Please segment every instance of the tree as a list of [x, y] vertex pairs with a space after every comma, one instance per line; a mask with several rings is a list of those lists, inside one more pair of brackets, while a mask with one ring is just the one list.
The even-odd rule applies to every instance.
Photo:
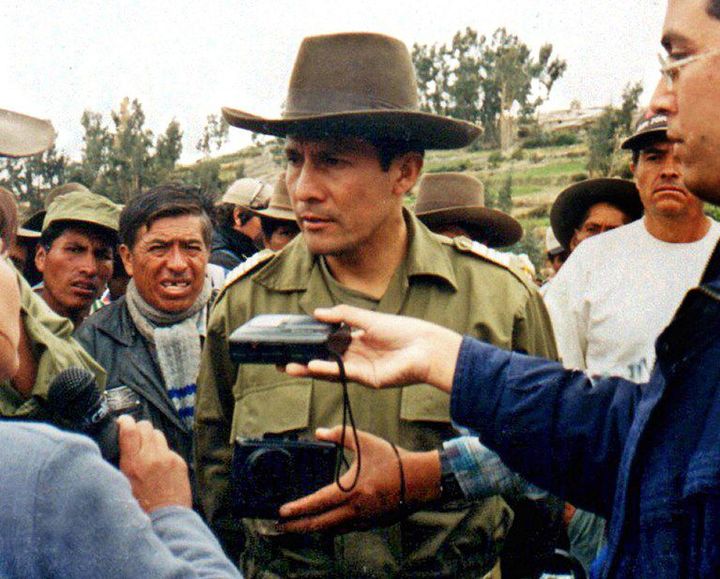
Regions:
[[158, 137], [155, 147], [155, 151], [154, 160], [156, 169], [158, 172], [158, 180], [162, 181], [174, 168], [182, 153], [182, 143], [183, 133], [178, 122], [174, 118], [169, 124], [164, 133]]
[[502, 211], [509, 214], [511, 212], [513, 204], [512, 199], [513, 182], [512, 173], [508, 172], [504, 181], [498, 193], [497, 202], [497, 208]]
[[181, 154], [183, 133], [178, 122], [174, 118], [168, 125], [165, 131], [154, 141], [153, 132], [145, 127], [146, 118], [140, 102], [126, 97], [121, 101], [119, 109], [111, 112], [112, 129], [105, 125], [102, 114], [88, 110], [84, 112], [81, 122], [85, 132], [82, 159], [77, 178], [97, 193], [104, 194], [116, 201], [124, 203], [140, 192], [156, 185], [168, 178]]
[[207, 158], [213, 150], [218, 150], [227, 142], [229, 134], [229, 126], [224, 117], [212, 114], [207, 116], [207, 121], [202, 134], [196, 145], [196, 149], [204, 154]]
[[71, 159], [61, 153], [53, 146], [42, 154], [22, 159], [4, 159], [0, 169], [0, 184], [15, 193], [21, 208], [26, 209], [29, 214], [44, 208], [44, 197], [50, 189], [66, 181], [65, 175]]
[[516, 108], [522, 117], [532, 116], [539, 105], [547, 99], [554, 84], [566, 72], [566, 61], [552, 57], [553, 46], [545, 43], [540, 49], [537, 58], [533, 57], [529, 47], [504, 28], [497, 29], [490, 40], [470, 28], [455, 34], [450, 44], [414, 45], [412, 55], [416, 71], [420, 106], [422, 110], [482, 124], [485, 130], [484, 137], [488, 144], [503, 144], [506, 148], [510, 145], [509, 115]]
[[101, 179], [109, 172], [110, 152], [113, 142], [113, 138], [108, 128], [104, 125], [102, 115], [98, 113], [87, 110], [82, 114], [81, 123], [84, 129], [82, 158], [80, 175], [82, 182], [92, 190], [102, 187]]
[[218, 198], [223, 188], [223, 184], [220, 178], [220, 162], [213, 159], [198, 161], [192, 168], [190, 172], [189, 179], [185, 178], [191, 184], [199, 188], [202, 195], [208, 199], [213, 200]]
[[153, 143], [153, 132], [144, 128], [145, 116], [141, 105], [136, 98], [131, 102], [126, 96], [121, 103], [119, 111], [112, 111], [111, 117], [115, 127], [112, 146], [110, 150], [110, 168], [109, 175], [111, 187], [110, 195], [117, 201], [125, 203], [148, 186], [152, 185], [149, 178], [152, 173], [150, 149]]
[[587, 168], [590, 176], [596, 177], [610, 176], [619, 172], [618, 146], [621, 139], [630, 134], [632, 130], [633, 118], [637, 110], [639, 98], [643, 90], [641, 83], [638, 82], [632, 85], [628, 84], [624, 89], [621, 106], [617, 108], [610, 105], [605, 108], [603, 112], [588, 130], [588, 157]]

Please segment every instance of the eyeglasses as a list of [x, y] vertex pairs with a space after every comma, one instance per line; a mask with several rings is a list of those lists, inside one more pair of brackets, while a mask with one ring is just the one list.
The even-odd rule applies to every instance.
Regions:
[[660, 64], [660, 71], [668, 90], [672, 90], [673, 83], [677, 81], [680, 69], [685, 66], [693, 62], [715, 55], [720, 54], [720, 48], [716, 48], [675, 60], [669, 55], [665, 56], [658, 53]]

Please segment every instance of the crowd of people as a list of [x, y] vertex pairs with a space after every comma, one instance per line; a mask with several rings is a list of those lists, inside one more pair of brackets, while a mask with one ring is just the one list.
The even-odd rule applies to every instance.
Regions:
[[[122, 207], [76, 182], [49, 192], [44, 210], [19, 223], [13, 192], [0, 188], [0, 340], [0, 454], [2, 458], [0, 573], [3, 577], [422, 577], [538, 577], [551, 573], [603, 577], [715, 577], [720, 575], [720, 444], [718, 373], [720, 225], [705, 214], [703, 202], [720, 203], [720, 125], [712, 122], [720, 110], [720, 2], [669, 0], [662, 41], [668, 53], [653, 100], [624, 144], [633, 179], [589, 179], [564, 189], [553, 204], [546, 253], [555, 275], [537, 289], [522, 258], [498, 251], [522, 238], [522, 226], [511, 215], [485, 207], [483, 184], [469, 173], [422, 174], [425, 150], [465, 148], [480, 134], [472, 123], [419, 111], [411, 57], [403, 42], [377, 33], [342, 33], [305, 38], [298, 52], [281, 117], [267, 118], [226, 107], [224, 116], [233, 127], [285, 138], [286, 170], [271, 183], [243, 177], [213, 205], [194, 188], [174, 183], [140, 192]], [[276, 520], [240, 518], [233, 503], [235, 440], [266, 437], [344, 443], [355, 460], [336, 482], [281, 507]], [[344, 436], [346, 404], [338, 362], [315, 359], [306, 365], [237, 364], [229, 351], [230, 334], [260, 314], [304, 314], [353, 327], [352, 340], [343, 358], [356, 436]], [[49, 122], [0, 110], [0, 156], [35, 155], [51, 146], [55, 135]], [[100, 407], [74, 425], [55, 405], [59, 381], [67, 368], [79, 368], [102, 394]], [[117, 421], [118, 468], [103, 460], [96, 444], [68, 429], [89, 433], [106, 412]], [[411, 210], [403, 200], [417, 186], [417, 201]]]

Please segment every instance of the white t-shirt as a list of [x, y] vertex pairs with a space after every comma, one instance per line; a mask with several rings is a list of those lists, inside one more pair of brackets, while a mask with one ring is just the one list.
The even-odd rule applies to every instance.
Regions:
[[655, 360], [655, 340], [669, 323], [688, 290], [697, 286], [708, 260], [720, 237], [720, 224], [711, 220], [711, 227], [703, 239], [692, 243], [668, 243], [651, 236], [641, 219], [630, 224], [584, 241], [573, 253], [555, 277], [544, 298], [553, 323], [559, 352], [565, 367], [585, 370], [594, 375], [617, 375], [636, 382], [647, 382]]

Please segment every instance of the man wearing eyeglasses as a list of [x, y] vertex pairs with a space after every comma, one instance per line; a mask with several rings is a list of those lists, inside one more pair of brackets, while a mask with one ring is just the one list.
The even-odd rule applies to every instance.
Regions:
[[[580, 506], [609, 518], [609, 542], [602, 577], [720, 577], [720, 313], [720, 250], [716, 248], [697, 288], [688, 292], [673, 319], [656, 342], [657, 362], [647, 383], [638, 385], [623, 378], [592, 378], [581, 372], [564, 370], [559, 364], [498, 349], [413, 319], [398, 320], [341, 306], [330, 312], [319, 313], [324, 321], [347, 322], [365, 331], [354, 343], [346, 359], [347, 377], [379, 387], [384, 383], [397, 386], [420, 378], [451, 394], [451, 415], [456, 424], [472, 429], [514, 469], [535, 484]], [[704, 200], [720, 205], [720, 52], [720, 0], [669, 0], [662, 41], [670, 56], [662, 68], [664, 79], [659, 83], [650, 108], [668, 116], [667, 137], [674, 143], [687, 188]], [[406, 501], [412, 504], [437, 482], [439, 456], [400, 452], [406, 467]], [[284, 518], [304, 516], [303, 525], [348, 525], [352, 516], [329, 513], [330, 488], [281, 509]], [[372, 478], [378, 493], [398, 482], [366, 468], [363, 477]], [[312, 364], [312, 376], [326, 376], [338, 371], [321, 362]], [[308, 376], [308, 368], [287, 368], [292, 375]], [[300, 526], [290, 521], [286, 529]], [[454, 473], [459, 465], [448, 465]]]

